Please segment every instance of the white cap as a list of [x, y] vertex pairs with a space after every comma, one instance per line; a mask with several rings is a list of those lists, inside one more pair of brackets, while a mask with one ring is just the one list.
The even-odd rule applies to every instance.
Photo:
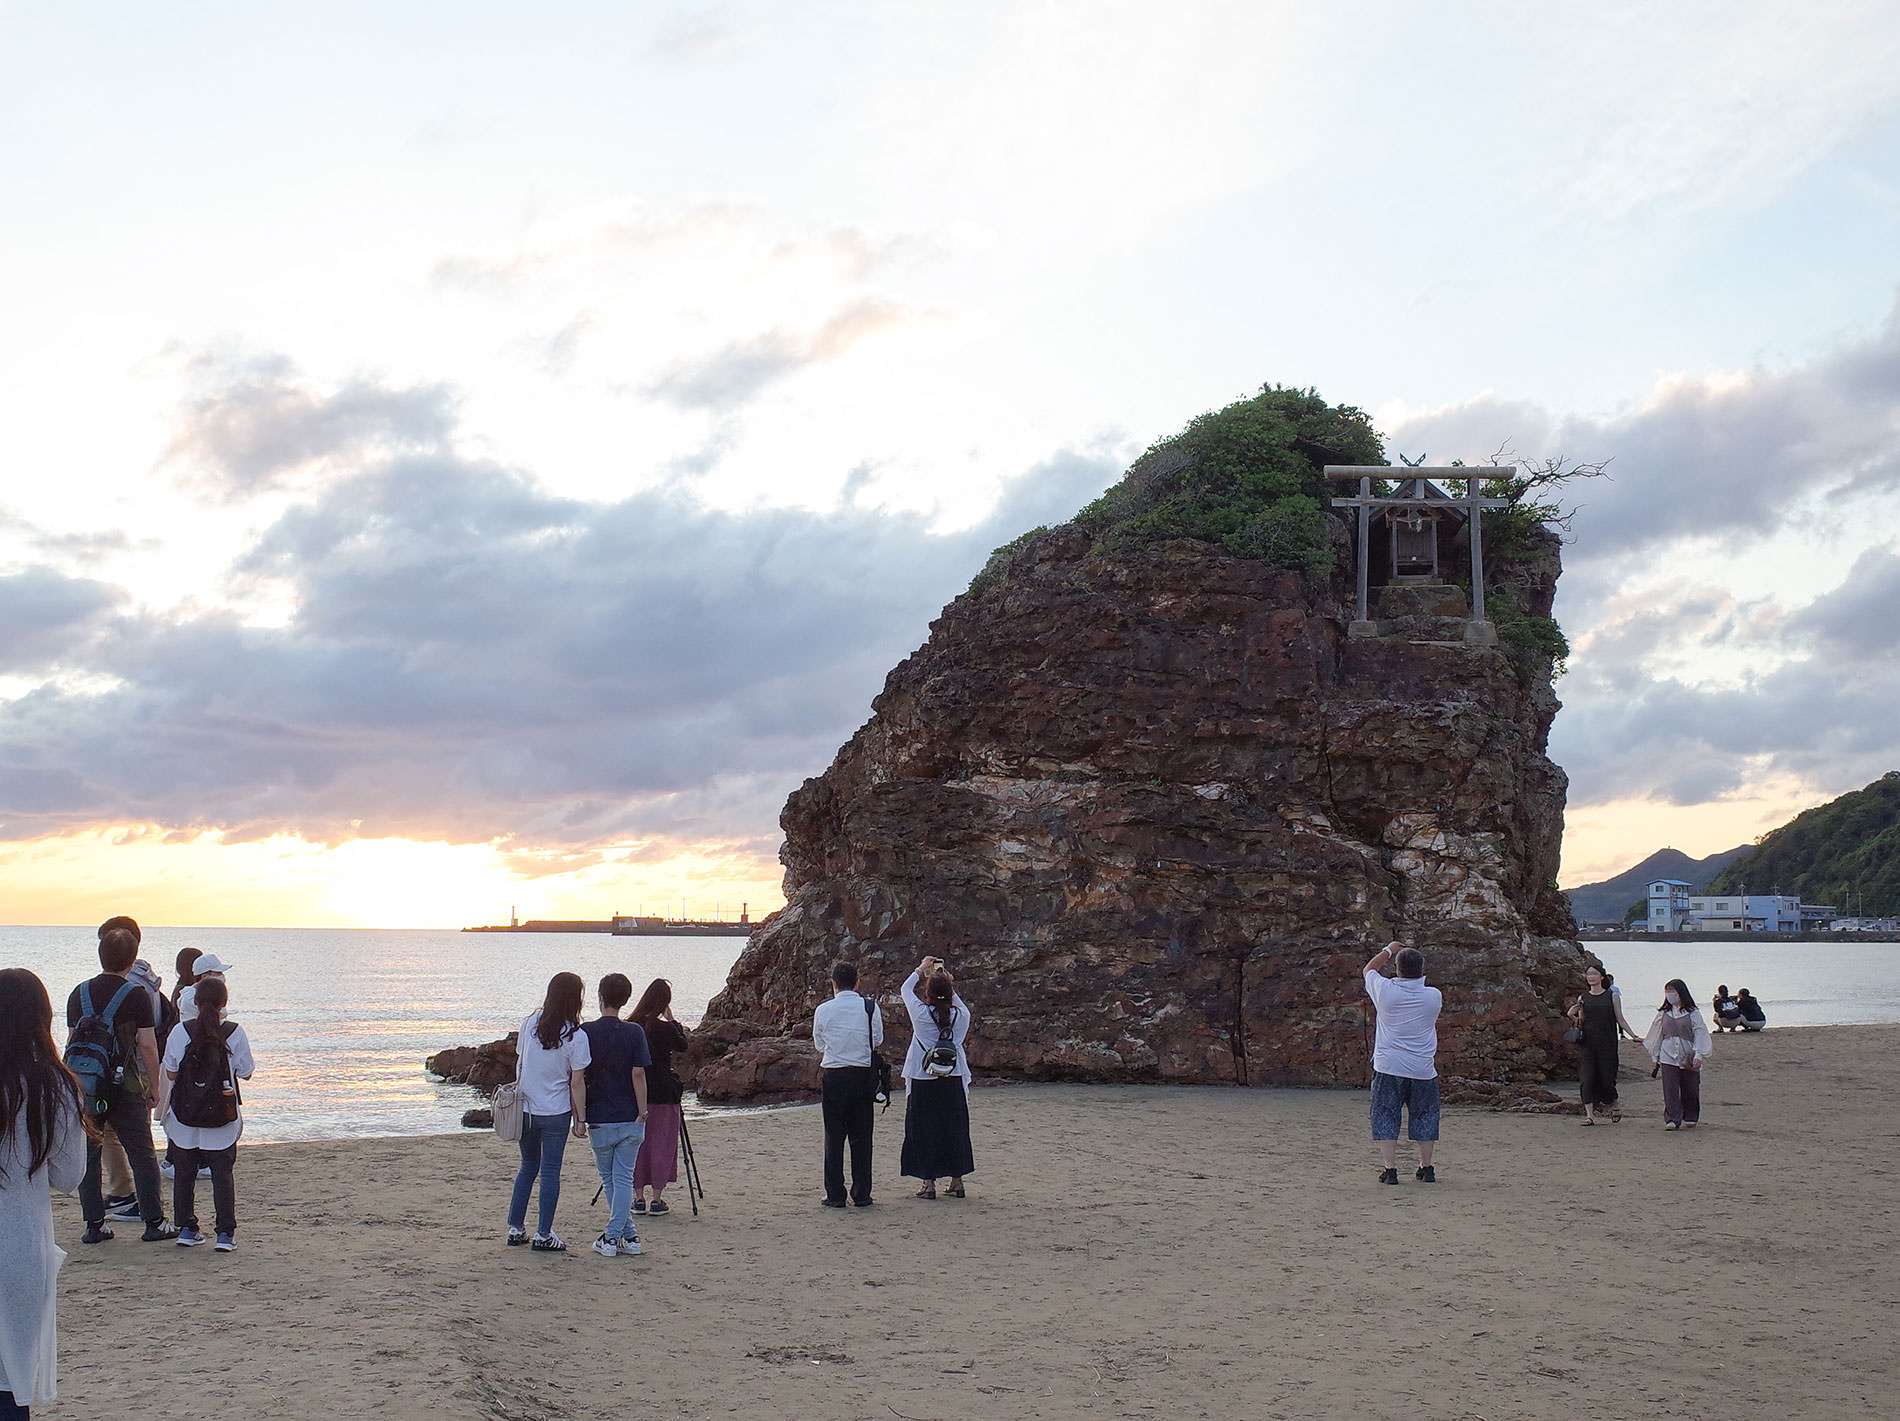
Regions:
[[199, 977], [211, 973], [223, 973], [229, 970], [229, 965], [214, 954], [206, 953], [200, 955], [191, 966], [192, 972]]

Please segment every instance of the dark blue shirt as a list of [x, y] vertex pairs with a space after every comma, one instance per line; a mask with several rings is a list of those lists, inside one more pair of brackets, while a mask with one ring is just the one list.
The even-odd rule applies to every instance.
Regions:
[[651, 1064], [646, 1034], [638, 1024], [613, 1017], [602, 1017], [581, 1025], [589, 1040], [593, 1060], [585, 1070], [587, 1123], [591, 1125], [633, 1122], [639, 1117], [638, 1105], [632, 1086], [631, 1071]]

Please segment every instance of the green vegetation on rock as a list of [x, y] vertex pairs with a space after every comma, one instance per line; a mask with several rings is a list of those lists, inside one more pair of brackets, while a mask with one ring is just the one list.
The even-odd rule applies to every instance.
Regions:
[[1842, 911], [1884, 916], [1900, 913], [1900, 771], [1890, 771], [1869, 785], [1805, 812], [1763, 837], [1754, 849], [1727, 867], [1710, 885], [1711, 894], [1739, 892], [1745, 883], [1750, 892], [1799, 894], [1805, 902], [1833, 904]]
[[1235, 554], [1318, 577], [1331, 567], [1325, 511], [1331, 494], [1321, 473], [1323, 463], [1384, 463], [1382, 443], [1363, 410], [1330, 405], [1314, 391], [1268, 385], [1258, 395], [1196, 418], [1178, 433], [1153, 445], [1120, 482], [1076, 515], [1075, 524], [1094, 533], [1103, 549], [1129, 547], [1171, 538], [1190, 538], [1216, 543]]

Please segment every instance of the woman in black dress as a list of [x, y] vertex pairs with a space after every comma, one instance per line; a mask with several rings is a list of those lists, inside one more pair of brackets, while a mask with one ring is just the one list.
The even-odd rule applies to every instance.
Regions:
[[955, 991], [953, 979], [941, 959], [927, 956], [901, 987], [901, 997], [912, 1022], [912, 1039], [905, 1060], [906, 1104], [905, 1134], [901, 1155], [901, 1173], [924, 1181], [917, 1198], [936, 1199], [936, 1178], [948, 1177], [947, 1196], [965, 1198], [964, 1176], [974, 1171], [967, 1100], [970, 1070], [964, 1044], [970, 1025], [969, 1007]]
[[1598, 1107], [1607, 1107], [1612, 1123], [1620, 1122], [1621, 1114], [1616, 1080], [1618, 1069], [1618, 1027], [1630, 1031], [1621, 1011], [1619, 999], [1606, 988], [1602, 969], [1593, 963], [1586, 968], [1587, 991], [1573, 1005], [1568, 1014], [1580, 1029], [1580, 1093], [1585, 1115], [1583, 1126], [1594, 1126]]

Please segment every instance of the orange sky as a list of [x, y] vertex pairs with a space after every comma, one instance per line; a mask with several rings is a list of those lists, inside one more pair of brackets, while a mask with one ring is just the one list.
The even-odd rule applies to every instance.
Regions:
[[152, 924], [452, 928], [506, 921], [512, 904], [521, 918], [605, 918], [617, 912], [675, 916], [710, 917], [718, 907], [731, 917], [747, 901], [755, 919], [781, 905], [779, 864], [732, 854], [687, 854], [654, 863], [598, 862], [549, 873], [523, 872], [523, 859], [490, 846], [365, 839], [327, 848], [289, 837], [226, 845], [213, 834], [168, 844], [160, 833], [133, 830], [90, 834], [0, 847], [0, 890], [7, 922], [91, 924], [123, 911]]

